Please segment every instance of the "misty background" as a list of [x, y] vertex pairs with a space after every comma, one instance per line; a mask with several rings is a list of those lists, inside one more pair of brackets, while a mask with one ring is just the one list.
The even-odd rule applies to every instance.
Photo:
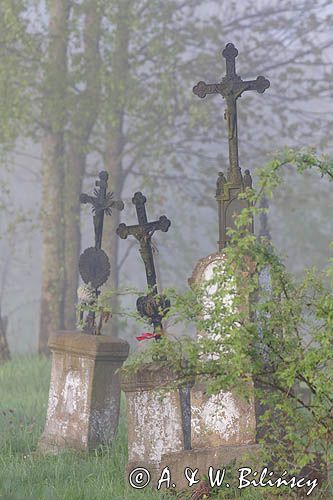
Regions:
[[[105, 227], [102, 248], [110, 255], [112, 279], [105, 288], [146, 288], [144, 266], [135, 241], [118, 239], [114, 231], [120, 222], [137, 224], [132, 195], [141, 190], [148, 199], [146, 206], [149, 221], [166, 215], [172, 222], [168, 233], [156, 233], [154, 240], [158, 250], [155, 260], [161, 287], [185, 288], [197, 260], [217, 250], [218, 224], [215, 191], [218, 172], [228, 168], [227, 132], [223, 100], [219, 94], [200, 99], [192, 93], [192, 87], [200, 80], [215, 84], [225, 75], [225, 65], [222, 50], [227, 42], [233, 42], [240, 52], [235, 62], [237, 73], [244, 79], [254, 79], [260, 74], [269, 79], [271, 84], [264, 94], [246, 92], [238, 102], [238, 125], [240, 166], [253, 172], [268, 161], [282, 147], [314, 147], [323, 154], [332, 155], [333, 69], [332, 29], [333, 7], [330, 1], [231, 1], [130, 0], [69, 2], [62, 0], [16, 2], [0, 0], [0, 98], [1, 182], [0, 297], [1, 315], [8, 317], [7, 339], [12, 353], [36, 352], [43, 318], [51, 317], [50, 328], [71, 327], [62, 313], [55, 317], [49, 304], [41, 305], [41, 295], [51, 303], [60, 289], [66, 307], [77, 288], [77, 270], [73, 264], [78, 256], [77, 247], [73, 252], [65, 281], [54, 295], [46, 293], [53, 276], [60, 275], [66, 249], [77, 239], [82, 251], [95, 243], [90, 207], [79, 207], [78, 196], [80, 192], [92, 193], [98, 172], [106, 169], [110, 175], [109, 189], [126, 204], [119, 220], [115, 210]], [[324, 268], [331, 256], [333, 199], [329, 183], [310, 173], [299, 175], [286, 167], [285, 182], [270, 202], [268, 226], [271, 237], [290, 270], [299, 274], [308, 266]], [[113, 332], [136, 346], [135, 336], [141, 333], [143, 327], [131, 323], [113, 325]], [[59, 260], [53, 258], [49, 247], [67, 233]], [[81, 231], [67, 231], [66, 220], [77, 220]], [[124, 304], [134, 311], [136, 296], [125, 298]], [[57, 220], [53, 207], [57, 204], [65, 207]], [[255, 232], [260, 232], [260, 221], [255, 221]], [[66, 199], [70, 201], [70, 209], [66, 211]]]

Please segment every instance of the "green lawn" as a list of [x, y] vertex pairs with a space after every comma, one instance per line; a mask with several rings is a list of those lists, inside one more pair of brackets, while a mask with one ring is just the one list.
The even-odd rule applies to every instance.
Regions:
[[36, 446], [44, 426], [47, 406], [50, 372], [50, 361], [39, 357], [20, 358], [0, 366], [0, 498], [18, 500], [110, 500], [145, 499], [149, 500], [167, 498], [162, 493], [146, 490], [140, 492], [129, 487], [126, 483], [124, 475], [125, 466], [127, 459], [126, 419], [122, 416], [116, 441], [112, 447], [103, 449], [95, 453], [78, 455], [73, 453], [64, 453], [58, 456], [43, 456], [36, 453]]

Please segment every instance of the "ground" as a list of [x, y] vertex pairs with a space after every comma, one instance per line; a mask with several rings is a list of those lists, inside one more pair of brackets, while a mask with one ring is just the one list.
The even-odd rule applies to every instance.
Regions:
[[124, 474], [127, 458], [126, 421], [123, 412], [116, 441], [112, 448], [106, 448], [94, 453], [80, 455], [68, 453], [53, 457], [44, 457], [37, 454], [35, 450], [45, 422], [50, 374], [50, 361], [42, 357], [30, 357], [28, 358], [18, 358], [13, 361], [0, 366], [0, 499], [23, 500], [117, 500], [145, 499], [151, 500], [164, 498], [162, 494], [147, 490], [140, 492], [132, 489], [126, 485]]
[[[147, 489], [140, 491], [132, 489], [126, 482], [124, 473], [127, 457], [126, 423], [125, 406], [122, 403], [122, 413], [117, 437], [112, 447], [107, 447], [89, 454], [80, 454], [64, 453], [58, 456], [41, 456], [36, 451], [37, 443], [44, 426], [47, 406], [50, 372], [50, 359], [34, 356], [15, 359], [0, 366], [0, 500], [130, 500], [134, 499], [155, 500], [175, 499], [183, 500], [190, 497], [183, 494], [169, 495]], [[264, 498], [259, 491], [240, 494], [236, 488], [227, 497], [221, 496], [215, 498], [252, 500]], [[311, 495], [312, 499], [328, 497]]]

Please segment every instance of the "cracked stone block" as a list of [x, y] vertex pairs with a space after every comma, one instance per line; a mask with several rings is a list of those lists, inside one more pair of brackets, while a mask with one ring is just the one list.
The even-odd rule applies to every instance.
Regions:
[[137, 467], [147, 467], [153, 470], [159, 468], [162, 455], [166, 453], [179, 451], [183, 449], [183, 437], [181, 407], [178, 389], [170, 387], [175, 384], [173, 372], [166, 367], [161, 367], [158, 362], [142, 366], [137, 372], [121, 374], [121, 387], [126, 395], [128, 427], [128, 459], [127, 472]]
[[60, 331], [49, 339], [49, 347], [52, 353], [52, 367], [47, 414], [45, 428], [38, 445], [38, 451], [56, 453], [65, 449], [73, 449], [79, 451], [87, 451], [95, 448], [100, 445], [112, 443], [115, 436], [118, 424], [120, 408], [120, 384], [118, 370], [126, 359], [129, 351], [129, 346], [127, 342], [107, 336], [95, 336], [79, 332]]

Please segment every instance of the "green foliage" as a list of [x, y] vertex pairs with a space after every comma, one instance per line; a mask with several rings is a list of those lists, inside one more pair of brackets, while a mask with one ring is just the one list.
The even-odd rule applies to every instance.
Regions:
[[[259, 207], [262, 196], [272, 196], [274, 190], [281, 182], [280, 172], [285, 165], [293, 165], [300, 174], [310, 168], [333, 180], [333, 161], [321, 158], [312, 150], [295, 151], [290, 149], [283, 152], [259, 172], [259, 190], [249, 189], [242, 196], [251, 203], [236, 219], [236, 229], [230, 230], [231, 242], [223, 251], [224, 262], [215, 268], [213, 278], [189, 294], [179, 296], [169, 313], [170, 317], [196, 319], [197, 332], [207, 332], [195, 341], [187, 338], [172, 341], [166, 337], [160, 342], [152, 344], [150, 350], [141, 356], [167, 356], [166, 363], [171, 364], [184, 380], [196, 377], [207, 383], [208, 391], [214, 393], [223, 390], [232, 390], [245, 397], [250, 397], [249, 384], [254, 383], [255, 396], [265, 409], [261, 418], [259, 429], [267, 456], [275, 462], [279, 468], [298, 473], [301, 468], [315, 464], [319, 473], [327, 474], [332, 460], [333, 410], [333, 294], [332, 287], [333, 263], [323, 272], [313, 269], [306, 270], [300, 280], [292, 276], [267, 238], [257, 238], [249, 232], [249, 222], [265, 210]], [[184, 371], [184, 358], [187, 362]]]

